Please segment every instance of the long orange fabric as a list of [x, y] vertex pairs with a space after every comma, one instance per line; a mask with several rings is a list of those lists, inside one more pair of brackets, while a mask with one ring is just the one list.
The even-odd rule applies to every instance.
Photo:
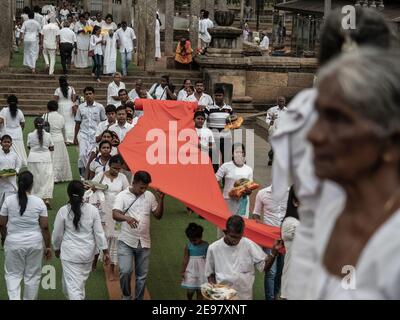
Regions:
[[[212, 165], [208, 155], [198, 149], [198, 137], [195, 130], [193, 116], [198, 104], [179, 101], [165, 101], [146, 99], [135, 100], [135, 108], [144, 110], [144, 114], [139, 120], [137, 124], [127, 135], [118, 149], [132, 172], [143, 170], [149, 172], [152, 178], [151, 186], [177, 199], [210, 222], [224, 230], [227, 220], [231, 215], [222, 195], [220, 188], [216, 180]], [[274, 240], [280, 238], [280, 228], [263, 225], [252, 220], [246, 220], [245, 235], [260, 245], [268, 248], [272, 247]]]

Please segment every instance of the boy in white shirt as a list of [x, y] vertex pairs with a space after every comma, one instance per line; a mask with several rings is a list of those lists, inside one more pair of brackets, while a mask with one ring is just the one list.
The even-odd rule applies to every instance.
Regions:
[[134, 125], [127, 122], [127, 117], [126, 108], [123, 106], [119, 106], [116, 111], [117, 117], [117, 123], [115, 124], [110, 126], [108, 130], [113, 131], [118, 135], [121, 144], [124, 139], [126, 135], [134, 126]]
[[206, 117], [204, 112], [202, 111], [197, 111], [194, 115], [194, 119], [195, 127], [197, 134], [199, 138], [199, 147], [204, 151], [209, 151], [211, 152], [212, 147], [215, 142], [214, 137], [212, 131], [208, 128], [204, 126], [205, 119]]

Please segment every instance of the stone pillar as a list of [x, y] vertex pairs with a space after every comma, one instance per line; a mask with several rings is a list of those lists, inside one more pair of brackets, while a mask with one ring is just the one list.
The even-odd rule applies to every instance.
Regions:
[[91, 7], [90, 2], [90, 0], [83, 0], [83, 2], [84, 10], [90, 12]]
[[11, 12], [12, 8], [11, 1], [15, 0], [4, 0], [0, 2], [0, 19], [4, 25], [0, 29], [0, 37], [3, 41], [0, 41], [0, 69], [9, 66], [11, 55], [11, 51], [13, 47], [12, 40], [13, 42], [13, 30], [14, 32], [12, 17], [13, 16]]
[[31, 7], [31, 0], [24, 0], [24, 7]]
[[229, 10], [228, 9], [227, 0], [218, 0], [218, 1], [217, 4], [218, 2], [217, 8], [218, 6], [218, 10], [223, 11]]
[[240, 18], [240, 23], [241, 27], [243, 27], [244, 19], [244, 10], [245, 0], [241, 0]]
[[145, 61], [145, 70], [151, 72], [155, 72], [155, 25], [157, 6], [157, 0], [146, 0], [146, 32], [145, 37], [146, 45], [145, 43], [146, 48]]
[[146, 4], [147, 0], [137, 0], [138, 22], [137, 20], [136, 29], [137, 40], [138, 54], [138, 66], [144, 66], [145, 64], [146, 48]]
[[324, 3], [324, 17], [326, 18], [329, 13], [331, 10], [331, 0], [325, 0]]
[[174, 53], [174, 15], [175, 1], [173, 0], [166, 0], [165, 5], [166, 3], [165, 14], [165, 55], [168, 56], [172, 56]]
[[210, 18], [213, 22], [214, 18], [215, 4], [215, 0], [206, 0], [206, 4], [205, 8], [208, 12], [209, 10], [209, 20]]
[[198, 0], [192, 0], [190, 4], [190, 25], [189, 29], [190, 35], [190, 39], [192, 46], [193, 50], [195, 50], [199, 47], [198, 30], [199, 19], [200, 9], [200, 1]]

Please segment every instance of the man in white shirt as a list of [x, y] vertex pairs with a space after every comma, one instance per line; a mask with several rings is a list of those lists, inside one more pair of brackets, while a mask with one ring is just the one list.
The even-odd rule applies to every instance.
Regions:
[[102, 26], [103, 24], [104, 26], [104, 20], [102, 18], [102, 12], [101, 14], [100, 12], [96, 14], [96, 20], [92, 22], [93, 27], [94, 26], [97, 26], [101, 28]]
[[57, 43], [59, 42], [60, 34], [60, 30], [58, 26], [55, 22], [55, 18], [54, 17], [50, 19], [50, 23], [44, 26], [41, 32], [41, 42], [43, 45], [43, 54], [46, 65], [46, 71], [50, 75], [54, 75], [54, 68], [56, 59], [56, 55]]
[[211, 155], [212, 147], [215, 142], [214, 137], [212, 131], [208, 128], [203, 126], [206, 118], [204, 111], [196, 111], [194, 115], [194, 119], [195, 127], [197, 134], [199, 138], [199, 146], [203, 151], [210, 152], [210, 157]]
[[116, 107], [121, 104], [120, 99], [118, 94], [121, 89], [126, 89], [125, 85], [126, 84], [121, 81], [122, 77], [120, 72], [116, 72], [113, 77], [113, 82], [112, 82], [108, 85], [107, 96], [107, 104], [109, 105], [111, 104], [116, 106]]
[[201, 47], [202, 49], [208, 47], [212, 39], [210, 34], [208, 30], [209, 29], [213, 28], [214, 26], [213, 22], [209, 19], [209, 12], [205, 10], [204, 11], [203, 15], [204, 19], [199, 20], [199, 37], [201, 41]]
[[65, 21], [67, 18], [67, 17], [70, 13], [70, 12], [67, 7], [65, 3], [64, 3], [62, 8], [59, 13], [60, 15], [60, 17], [61, 21]]
[[260, 44], [260, 48], [263, 50], [264, 50], [268, 51], [269, 49], [269, 42], [270, 42], [268, 37], [267, 34], [262, 34], [263, 37], [262, 40]]
[[197, 102], [198, 104], [198, 109], [200, 110], [204, 110], [207, 106], [211, 106], [215, 103], [214, 102], [210, 95], [204, 93], [205, 89], [203, 80], [197, 80], [195, 84], [195, 92], [191, 95], [184, 99], [183, 100], [183, 101], [190, 102]]
[[132, 53], [136, 51], [136, 36], [134, 31], [132, 28], [128, 27], [126, 21], [123, 21], [120, 28], [116, 31], [117, 39], [117, 48], [119, 49], [121, 57], [121, 65], [122, 75], [125, 76], [127, 75], [128, 66], [132, 60]]
[[[257, 194], [253, 214], [253, 218], [257, 221], [272, 226], [280, 228], [284, 217], [286, 216], [287, 203], [289, 195], [289, 189], [283, 199], [279, 200], [274, 199], [272, 195], [272, 185], [260, 190]], [[281, 277], [284, 261], [284, 255], [279, 254], [268, 272], [265, 273], [264, 286], [266, 300], [273, 300], [278, 298], [281, 284]], [[267, 254], [271, 253], [271, 249], [265, 248], [263, 249]]]
[[[270, 142], [270, 138], [271, 138], [278, 127], [280, 119], [282, 114], [287, 111], [286, 102], [286, 101], [285, 97], [281, 96], [277, 98], [277, 105], [271, 108], [267, 111], [266, 121], [269, 126], [268, 133], [268, 139]], [[272, 146], [268, 154], [269, 160], [268, 165], [270, 166], [272, 165], [273, 157], [273, 151]]]
[[151, 178], [150, 174], [144, 171], [137, 171], [134, 176], [133, 183], [129, 189], [125, 190], [118, 194], [114, 202], [113, 209], [113, 219], [121, 223], [121, 231], [118, 240], [118, 255], [120, 275], [120, 284], [123, 296], [123, 300], [131, 300], [131, 276], [133, 271], [136, 277], [135, 300], [143, 300], [147, 275], [148, 274], [151, 242], [150, 235], [150, 213], [159, 221], [163, 215], [163, 204], [164, 194], [156, 191], [156, 196], [147, 189], [151, 182]]
[[[135, 83], [135, 88], [131, 90], [128, 94], [129, 99], [133, 101], [133, 103], [136, 99], [140, 98], [140, 92], [143, 88], [143, 83], [141, 79], [137, 79]], [[152, 99], [152, 97], [146, 90], [146, 93], [147, 99]]]
[[78, 166], [81, 176], [85, 177], [85, 170], [91, 150], [96, 146], [96, 132], [98, 124], [102, 121], [106, 120], [105, 110], [103, 106], [95, 101], [95, 90], [91, 87], [85, 87], [84, 92], [86, 102], [80, 105], [79, 106], [75, 118], [75, 125], [74, 144], [79, 146], [79, 153]]
[[33, 8], [34, 14], [34, 20], [38, 22], [42, 28], [44, 26], [43, 21], [43, 17], [40, 13], [40, 7], [38, 6], [34, 6], [34, 10]]
[[108, 130], [113, 131], [118, 135], [121, 144], [124, 139], [126, 135], [134, 126], [134, 125], [127, 122], [127, 116], [126, 109], [124, 106], [120, 106], [116, 109], [117, 123], [110, 126]]
[[101, 140], [102, 133], [106, 130], [108, 130], [110, 126], [116, 124], [116, 107], [113, 105], [107, 105], [105, 109], [107, 120], [100, 122], [97, 128], [96, 133], [96, 141], [98, 144]]
[[75, 32], [70, 29], [70, 26], [68, 21], [64, 21], [64, 27], [61, 29], [60, 34], [60, 50], [61, 62], [63, 69], [63, 73], [66, 75], [68, 72], [68, 68], [70, 68], [72, 60], [72, 55], [73, 49], [75, 52], [73, 53], [77, 54], [77, 38]]
[[41, 31], [41, 26], [38, 22], [34, 20], [34, 12], [29, 12], [28, 16], [29, 20], [25, 21], [22, 26], [21, 31], [21, 41], [24, 40], [24, 58], [23, 65], [31, 68], [32, 73], [36, 73], [36, 64], [39, 54], [39, 35]]
[[226, 225], [225, 236], [210, 245], [208, 249], [206, 260], [205, 273], [210, 283], [219, 283], [223, 282], [228, 283], [236, 290], [239, 300], [251, 300], [253, 296], [253, 285], [255, 277], [255, 267], [261, 272], [269, 270], [273, 263], [279, 251], [283, 246], [280, 240], [275, 242], [270, 255], [265, 254], [259, 246], [248, 238], [243, 237], [245, 226], [243, 218], [237, 215], [233, 215], [227, 221]]

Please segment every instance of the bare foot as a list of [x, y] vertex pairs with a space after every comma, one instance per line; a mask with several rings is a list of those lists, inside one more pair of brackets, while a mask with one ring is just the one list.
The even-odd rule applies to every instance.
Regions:
[[103, 82], [99, 79], [95, 80], [99, 83]]

